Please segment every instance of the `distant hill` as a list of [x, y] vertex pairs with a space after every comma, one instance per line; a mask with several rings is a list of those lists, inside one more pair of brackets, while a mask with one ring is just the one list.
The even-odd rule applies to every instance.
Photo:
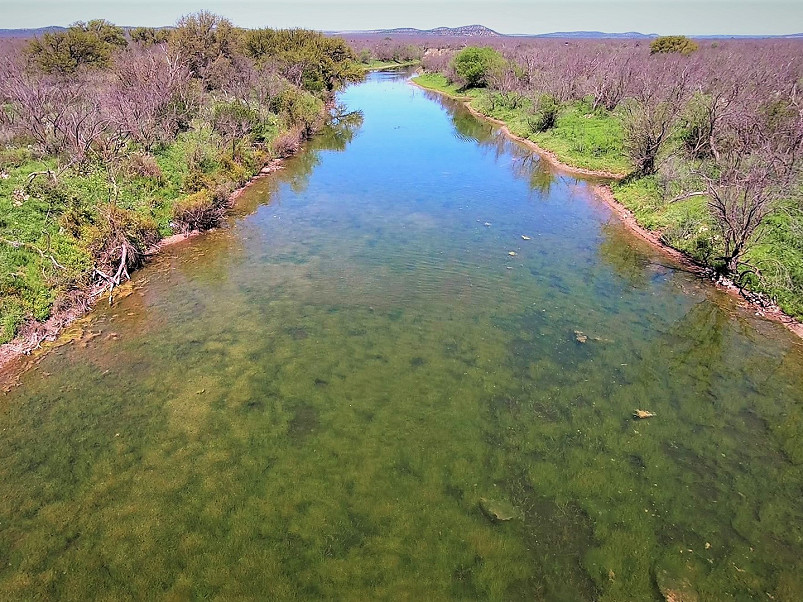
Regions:
[[[656, 34], [643, 34], [639, 32], [609, 33], [596, 31], [580, 31], [576, 32], [556, 32], [544, 34], [521, 34], [521, 37], [544, 38], [585, 39], [651, 39], [659, 36]], [[775, 35], [691, 35], [687, 36], [694, 39], [798, 39], [803, 38], [803, 34], [799, 33], [795, 34]]]
[[[508, 37], [508, 34], [502, 34], [482, 25], [476, 24], [452, 28], [448, 27], [438, 27], [433, 29], [425, 30], [414, 28], [405, 28], [353, 31], [325, 32], [333, 34], [401, 36], [478, 37], [476, 38]], [[656, 33], [646, 34], [638, 32], [611, 33], [596, 31], [575, 31], [573, 32], [556, 32], [541, 34], [513, 34], [512, 37], [578, 39], [649, 39], [657, 37]], [[0, 39], [7, 38], [32, 38], [48, 32], [65, 31], [66, 27], [56, 26], [38, 28], [20, 29], [0, 29]], [[688, 35], [691, 39], [803, 39], [803, 33], [781, 35]], [[130, 30], [131, 26], [124, 26], [123, 29]], [[172, 28], [168, 25], [165, 29]]]
[[440, 27], [428, 30], [424, 30], [413, 28], [403, 28], [363, 31], [339, 32], [339, 33], [383, 35], [392, 36], [397, 35], [455, 37], [500, 37], [503, 35], [484, 26], [476, 24], [452, 28], [448, 27]]
[[540, 34], [532, 35], [522, 34], [523, 36], [541, 38], [569, 38], [592, 39], [645, 39], [657, 37], [658, 34], [643, 34], [639, 32], [610, 33], [595, 31], [577, 31], [575, 32], [556, 32], [544, 34]]
[[796, 33], [794, 34], [768, 35], [691, 35], [687, 37], [695, 39], [713, 39], [717, 40], [719, 39], [723, 40], [732, 39], [799, 39], [803, 38], [803, 33]]
[[45, 27], [32, 29], [0, 29], [0, 38], [32, 38], [50, 32], [63, 31], [67, 28], [58, 26], [49, 26]]

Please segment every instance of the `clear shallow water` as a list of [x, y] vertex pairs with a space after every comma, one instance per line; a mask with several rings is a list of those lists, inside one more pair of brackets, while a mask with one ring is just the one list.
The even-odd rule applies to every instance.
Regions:
[[[430, 599], [661, 600], [661, 591], [697, 592], [699, 599], [803, 599], [803, 356], [800, 343], [780, 327], [754, 318], [640, 244], [575, 178], [553, 174], [486, 124], [389, 74], [376, 74], [341, 97], [365, 117], [326, 133], [276, 177], [255, 184], [243, 198], [229, 227], [172, 248], [135, 278], [134, 294], [94, 313], [78, 340], [49, 353], [0, 404], [0, 599]], [[493, 524], [479, 508], [480, 498], [513, 503], [522, 518]], [[658, 413], [649, 422], [630, 419], [636, 407]]]

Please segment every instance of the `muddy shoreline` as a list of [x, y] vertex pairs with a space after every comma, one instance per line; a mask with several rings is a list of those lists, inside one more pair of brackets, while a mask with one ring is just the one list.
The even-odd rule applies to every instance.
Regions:
[[[648, 230], [639, 224], [632, 212], [616, 199], [610, 187], [603, 183], [591, 182], [590, 186], [596, 197], [606, 203], [629, 230], [680, 265], [684, 269], [709, 282], [718, 289], [738, 299], [742, 307], [754, 312], [756, 316], [780, 323], [803, 340], [803, 323], [785, 313], [777, 305], [761, 302], [759, 295], [753, 295], [759, 301], [748, 298], [744, 291], [729, 281], [716, 278], [710, 269], [701, 266], [684, 253], [667, 244], [661, 239], [659, 234]], [[572, 175], [590, 176], [612, 180], [622, 180], [625, 174], [579, 168], [560, 161], [556, 154], [541, 147], [532, 141], [514, 134], [503, 121], [485, 115], [470, 105], [470, 99], [455, 97], [441, 91], [422, 86], [409, 79], [409, 83], [423, 90], [436, 93], [461, 103], [472, 115], [497, 125], [506, 136], [526, 146], [559, 171]]]

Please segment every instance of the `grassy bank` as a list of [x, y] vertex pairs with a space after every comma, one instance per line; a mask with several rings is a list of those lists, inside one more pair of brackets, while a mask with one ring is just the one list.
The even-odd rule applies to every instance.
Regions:
[[[79, 170], [69, 169], [54, 179], [45, 173], [31, 179], [31, 174], [41, 172], [58, 173], [58, 160], [52, 157], [37, 158], [26, 148], [5, 150], [0, 188], [0, 258], [2, 320], [0, 324], [0, 343], [12, 339], [26, 319], [45, 320], [66, 301], [69, 294], [86, 290], [97, 280], [96, 267], [100, 269], [99, 256], [112, 251], [118, 233], [130, 242], [139, 255], [163, 237], [179, 232], [212, 227], [217, 224], [232, 192], [242, 186], [270, 160], [292, 151], [299, 141], [296, 132], [276, 121], [267, 124], [261, 140], [241, 139], [232, 146], [202, 124], [180, 134], [175, 141], [149, 153], [134, 152], [122, 163], [116, 183], [110, 183], [108, 167], [92, 163]], [[324, 107], [319, 103], [319, 117], [323, 119]]]
[[[530, 98], [483, 88], [463, 89], [439, 73], [425, 73], [412, 79], [419, 86], [468, 103], [471, 108], [484, 115], [503, 122], [513, 134], [533, 142], [554, 155], [557, 160], [571, 167], [587, 170], [614, 173], [629, 177], [610, 183], [615, 199], [630, 211], [641, 226], [655, 233], [668, 245], [682, 252], [701, 266], [713, 267], [720, 242], [708, 206], [708, 197], [699, 195], [681, 199], [679, 183], [661, 175], [637, 177], [625, 151], [624, 120], [621, 110], [594, 109], [588, 100], [561, 103], [553, 126], [542, 131], [534, 131], [533, 119], [537, 112]], [[743, 272], [742, 281], [747, 289], [768, 295], [788, 314], [798, 319], [803, 318], [803, 217], [794, 201], [782, 204], [766, 221], [744, 260], [755, 269]], [[677, 159], [673, 168], [687, 176], [691, 165]]]
[[561, 162], [576, 168], [616, 173], [624, 175], [632, 169], [623, 150], [623, 133], [621, 121], [618, 116], [603, 110], [594, 111], [587, 103], [580, 102], [566, 103], [561, 106], [555, 126], [544, 131], [534, 131], [530, 123], [534, 112], [532, 100], [512, 93], [505, 93], [484, 89], [463, 89], [439, 73], [425, 73], [412, 79], [415, 83], [425, 88], [437, 91], [452, 98], [467, 101], [473, 109], [487, 116], [504, 122], [513, 134], [531, 141], [545, 150], [554, 153]]

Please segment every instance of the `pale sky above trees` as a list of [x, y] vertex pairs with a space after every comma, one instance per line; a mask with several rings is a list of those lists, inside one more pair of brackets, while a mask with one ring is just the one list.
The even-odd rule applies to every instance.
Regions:
[[23, 28], [68, 24], [78, 20], [104, 18], [120, 25], [156, 26], [173, 24], [182, 14], [204, 9], [223, 15], [242, 27], [302, 27], [329, 31], [405, 27], [430, 28], [440, 26], [455, 26], [479, 23], [503, 33], [544, 33], [558, 31], [594, 30], [612, 32], [635, 31], [664, 34], [780, 34], [799, 33], [803, 28], [803, 0], [435, 0], [50, 0], [3, 0], [1, 28]]

